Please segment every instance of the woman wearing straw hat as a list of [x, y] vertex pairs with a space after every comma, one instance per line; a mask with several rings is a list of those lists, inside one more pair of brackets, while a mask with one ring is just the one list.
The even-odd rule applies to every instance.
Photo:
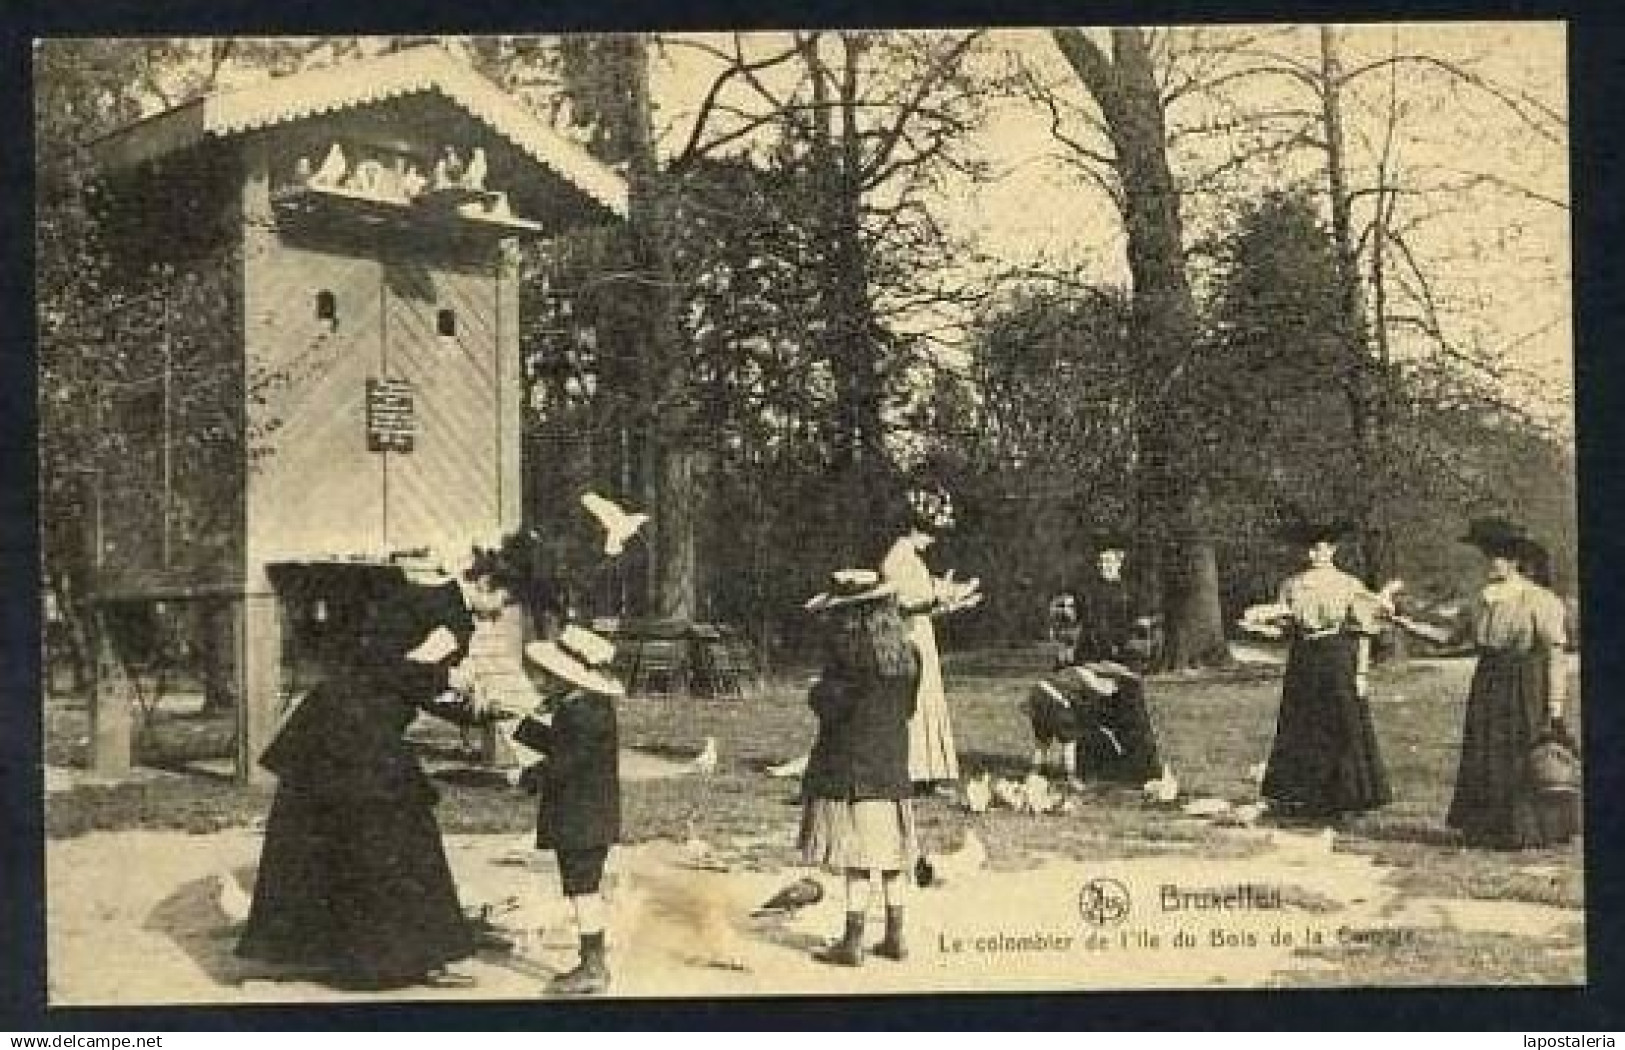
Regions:
[[540, 711], [519, 722], [513, 739], [542, 756], [534, 780], [540, 792], [536, 848], [556, 850], [563, 891], [574, 909], [580, 944], [579, 965], [551, 980], [548, 991], [557, 994], [600, 994], [608, 989], [611, 978], [607, 963], [604, 914], [600, 885], [610, 849], [619, 839], [621, 822], [616, 698], [625, 694], [622, 686], [607, 670], [614, 656], [614, 645], [592, 632], [574, 625], [565, 627], [555, 640], [529, 643], [525, 648], [526, 662], [540, 673], [538, 685], [545, 697]]
[[1540, 572], [1548, 561], [1545, 550], [1504, 519], [1474, 520], [1462, 541], [1477, 547], [1486, 558], [1489, 581], [1471, 608], [1469, 630], [1478, 658], [1467, 699], [1460, 762], [1446, 824], [1460, 831], [1468, 845], [1507, 849], [1536, 847], [1569, 837], [1574, 829], [1572, 820], [1564, 827], [1543, 826], [1535, 783], [1531, 783], [1529, 759], [1546, 726], [1561, 719], [1566, 693], [1564, 607], [1555, 594], [1528, 577], [1529, 571]]
[[864, 962], [864, 929], [873, 874], [879, 872], [886, 911], [885, 933], [874, 954], [899, 961], [904, 958], [904, 875], [916, 862], [918, 851], [908, 766], [909, 720], [914, 711], [920, 661], [896, 605], [893, 587], [871, 570], [844, 570], [833, 574], [829, 590], [812, 598], [805, 607], [823, 620], [826, 656], [824, 671], [810, 691], [809, 703], [818, 719], [817, 737], [803, 779], [803, 814], [799, 842], [806, 863], [845, 873], [846, 921], [841, 940], [817, 954], [820, 961], [856, 967]]
[[1378, 621], [1396, 584], [1375, 595], [1357, 578], [1335, 566], [1336, 546], [1352, 529], [1344, 522], [1315, 523], [1300, 520], [1288, 524], [1286, 539], [1305, 548], [1308, 566], [1283, 582], [1276, 609], [1291, 638], [1277, 728], [1262, 785], [1262, 794], [1282, 816], [1317, 822], [1335, 820], [1347, 814], [1379, 808], [1392, 800], [1368, 704], [1367, 672], [1370, 639], [1378, 630]]

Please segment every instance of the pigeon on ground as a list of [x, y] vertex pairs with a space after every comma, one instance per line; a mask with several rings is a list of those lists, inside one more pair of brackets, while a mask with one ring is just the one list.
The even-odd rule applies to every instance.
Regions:
[[768, 767], [766, 771], [769, 776], [774, 778], [787, 779], [799, 778], [804, 774], [810, 758], [810, 754], [804, 754], [780, 764]]
[[707, 735], [700, 753], [689, 762], [685, 768], [687, 772], [696, 773], [702, 775], [711, 775], [716, 771], [719, 759], [717, 740], [713, 737]]
[[784, 887], [751, 913], [752, 917], [781, 916], [793, 915], [801, 909], [820, 902], [824, 896], [824, 889], [821, 883], [814, 878], [806, 877], [798, 880]]
[[217, 902], [222, 912], [234, 923], [246, 922], [251, 910], [252, 900], [240, 887], [235, 877], [229, 872], [222, 872], [217, 877]]
[[645, 513], [629, 513], [614, 502], [589, 490], [580, 497], [581, 504], [599, 523], [606, 532], [604, 553], [611, 557], [619, 555], [624, 549], [626, 543], [651, 518]]
[[1026, 811], [1035, 814], [1045, 814], [1056, 808], [1059, 803], [1059, 797], [1052, 789], [1049, 780], [1040, 774], [1034, 773], [1028, 775], [1023, 784], [1023, 799]]
[[1018, 812], [1024, 810], [1026, 806], [1024, 785], [1019, 782], [1003, 778], [995, 779], [992, 785], [992, 796], [1001, 806]]
[[1179, 785], [1178, 780], [1170, 766], [1164, 764], [1160, 777], [1146, 782], [1143, 786], [1143, 792], [1148, 800], [1159, 803], [1170, 803], [1176, 800], [1179, 794]]
[[988, 809], [992, 799], [991, 775], [984, 771], [968, 780], [964, 788], [965, 806], [971, 813], [985, 813]]

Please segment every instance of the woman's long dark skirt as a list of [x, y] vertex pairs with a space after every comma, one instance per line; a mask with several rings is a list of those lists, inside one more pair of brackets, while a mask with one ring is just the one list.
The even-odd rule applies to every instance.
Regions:
[[1507, 849], [1531, 848], [1544, 845], [1536, 799], [1528, 777], [1528, 756], [1545, 721], [1548, 690], [1547, 667], [1538, 655], [1488, 651], [1479, 657], [1468, 693], [1460, 760], [1454, 795], [1447, 817], [1448, 825], [1461, 831], [1468, 845]]
[[1374, 809], [1390, 803], [1392, 796], [1367, 703], [1356, 694], [1357, 640], [1349, 635], [1335, 635], [1323, 638], [1297, 640], [1292, 645], [1286, 668], [1277, 728], [1261, 792], [1277, 808], [1311, 819]]
[[1076, 716], [1080, 726], [1078, 762], [1083, 776], [1091, 780], [1138, 785], [1161, 775], [1161, 762], [1156, 735], [1140, 680], [1123, 678], [1119, 680], [1117, 693], [1108, 697], [1090, 697]]
[[410, 797], [358, 799], [337, 792], [281, 786], [268, 819], [251, 914], [236, 950], [245, 957], [324, 970], [343, 981], [384, 984], [416, 980], [445, 963], [471, 955], [474, 949], [429, 800], [414, 793]]

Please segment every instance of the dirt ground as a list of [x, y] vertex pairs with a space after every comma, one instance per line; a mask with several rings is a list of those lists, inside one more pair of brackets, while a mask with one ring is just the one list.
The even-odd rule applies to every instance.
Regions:
[[[1084, 863], [1056, 858], [1024, 872], [980, 868], [972, 845], [940, 859], [946, 885], [914, 892], [908, 909], [913, 956], [902, 964], [872, 957], [860, 971], [825, 966], [809, 954], [841, 926], [843, 906], [837, 880], [819, 876], [829, 891], [822, 902], [786, 919], [750, 919], [750, 910], [803, 871], [722, 870], [740, 843], [712, 845], [696, 867], [694, 844], [658, 843], [621, 849], [612, 864], [610, 937], [615, 995], [636, 997], [1139, 988], [1256, 987], [1329, 964], [1298, 949], [1394, 942], [1428, 929], [1520, 935], [1557, 943], [1580, 916], [1574, 910], [1527, 903], [1403, 897], [1368, 857], [1331, 849], [1324, 837], [1237, 828], [1234, 834], [1267, 837], [1263, 853], [1240, 861], [1168, 856]], [[551, 859], [512, 835], [449, 836], [446, 848], [466, 906], [494, 904], [495, 919], [517, 942], [512, 953], [487, 952], [459, 966], [479, 982], [473, 989], [354, 994], [267, 971], [232, 955], [238, 925], [222, 906], [222, 879], [250, 889], [261, 836], [248, 830], [203, 835], [147, 831], [98, 833], [48, 844], [49, 995], [52, 1005], [289, 1002], [365, 999], [524, 999], [538, 996], [548, 976], [574, 963], [574, 939]], [[1164, 886], [1187, 891], [1238, 885], [1280, 888], [1282, 908], [1248, 910], [1163, 910]], [[1108, 926], [1086, 922], [1079, 902], [1087, 882], [1115, 879], [1131, 900], [1127, 918]], [[1583, 979], [1584, 959], [1574, 957], [1575, 980]]]
[[[606, 884], [614, 996], [640, 997], [863, 994], [895, 992], [1584, 982], [1583, 913], [1575, 893], [1508, 897], [1506, 887], [1572, 880], [1574, 859], [1563, 853], [1487, 856], [1442, 847], [1373, 840], [1368, 829], [1334, 837], [1260, 828], [1175, 827], [1191, 819], [1129, 803], [1073, 816], [936, 812], [938, 866], [946, 884], [912, 892], [907, 913], [912, 956], [903, 964], [872, 957], [862, 970], [829, 967], [811, 956], [841, 929], [844, 907], [839, 879], [786, 866], [797, 813], [782, 803], [786, 785], [747, 771], [795, 752], [807, 733], [799, 699], [782, 702], [685, 710], [684, 732], [722, 737], [729, 772], [712, 792], [684, 770], [690, 746], [670, 747], [677, 759], [629, 749], [622, 770], [645, 826], [642, 844], [617, 849]], [[540, 996], [549, 976], [574, 964], [574, 934], [551, 856], [531, 849], [524, 804], [509, 823], [457, 824], [443, 803], [446, 848], [465, 907], [491, 906], [493, 920], [514, 942], [513, 952], [487, 952], [458, 966], [478, 981], [472, 989], [353, 994], [236, 959], [232, 951], [262, 842], [253, 827], [177, 824], [78, 833], [46, 840], [49, 999], [55, 1005], [348, 1001], [365, 999], [522, 1000]], [[1467, 666], [1413, 664], [1378, 695], [1390, 758], [1413, 816], [1442, 810], [1452, 743], [1436, 726], [1458, 721]], [[1265, 740], [1233, 731], [1236, 725], [1263, 724], [1277, 687], [1265, 682], [1232, 687], [1159, 685], [1164, 737], [1183, 769], [1204, 770], [1209, 791], [1253, 789], [1239, 777]], [[965, 732], [1003, 754], [1022, 755], [1025, 730], [1015, 715], [1019, 677], [956, 678]], [[756, 920], [750, 911], [788, 883], [809, 874], [823, 882], [824, 900], [791, 916]], [[1179, 895], [1246, 886], [1273, 908], [1201, 908]], [[631, 732], [667, 739], [674, 718], [628, 705]], [[87, 783], [80, 770], [53, 765], [44, 770], [48, 798]], [[1120, 916], [1100, 915], [1089, 900], [1127, 902]], [[1214, 706], [1258, 708], [1215, 723]], [[712, 842], [682, 842], [686, 821]], [[1080, 829], [1111, 838], [1075, 842]], [[875, 900], [871, 942], [881, 925]]]

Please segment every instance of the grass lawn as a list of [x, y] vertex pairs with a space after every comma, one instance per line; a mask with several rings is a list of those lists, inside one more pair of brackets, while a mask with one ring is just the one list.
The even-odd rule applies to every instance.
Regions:
[[[1441, 821], [1451, 792], [1464, 698], [1464, 666], [1420, 661], [1375, 672], [1375, 718], [1396, 798], [1392, 807], [1354, 822], [1339, 844], [1403, 869], [1413, 892], [1578, 905], [1583, 897], [1579, 847], [1509, 856], [1457, 848]], [[804, 674], [776, 681], [751, 701], [627, 699], [619, 706], [623, 744], [673, 756], [692, 755], [708, 735], [721, 743], [722, 762], [714, 777], [632, 781], [624, 785], [625, 833], [630, 841], [687, 836], [690, 821], [709, 840], [780, 838], [787, 859], [797, 814], [794, 783], [766, 778], [765, 767], [806, 750], [815, 726], [803, 700]], [[1278, 676], [1259, 671], [1157, 678], [1147, 689], [1162, 748], [1187, 793], [1246, 799], [1254, 792], [1246, 770], [1267, 754], [1279, 695]], [[1141, 806], [1137, 793], [1105, 791], [1074, 815], [1038, 817], [996, 811], [977, 818], [995, 865], [1023, 865], [1038, 853], [1053, 852], [1086, 859], [1184, 850], [1247, 849], [1202, 825], [1161, 819]], [[250, 823], [264, 815], [268, 793], [207, 775], [157, 777], [113, 786], [86, 785], [50, 796], [45, 827], [52, 838], [126, 827], [177, 828], [201, 832]], [[963, 770], [1023, 774], [1032, 742], [1018, 703], [1043, 665], [1043, 654], [1032, 648], [950, 655], [946, 672]], [[534, 823], [533, 802], [492, 778], [443, 772], [440, 822], [447, 832], [521, 832]], [[140, 750], [161, 763], [230, 751], [230, 729], [216, 720], [167, 715]], [[86, 714], [74, 700], [53, 700], [46, 710], [46, 754], [53, 765], [82, 763]], [[921, 805], [922, 826], [933, 849], [953, 845], [967, 816], [943, 802]], [[423, 718], [412, 731], [431, 760], [455, 753], [456, 731]], [[1554, 881], [1513, 877], [1513, 870], [1546, 865], [1561, 873]]]
[[[1410, 896], [1520, 901], [1578, 908], [1583, 905], [1583, 855], [1580, 845], [1514, 854], [1461, 849], [1441, 823], [1452, 789], [1468, 665], [1418, 661], [1374, 671], [1374, 715], [1397, 800], [1389, 809], [1358, 820], [1338, 834], [1337, 849], [1371, 854]], [[676, 757], [693, 755], [708, 735], [720, 741], [721, 763], [715, 776], [629, 781], [622, 790], [627, 841], [685, 837], [693, 830], [715, 844], [730, 845], [740, 865], [773, 869], [792, 861], [798, 810], [794, 782], [765, 777], [764, 767], [805, 751], [815, 726], [804, 702], [804, 674], [779, 679], [750, 701], [625, 699], [620, 705], [622, 744]], [[939, 799], [920, 805], [920, 822], [928, 850], [952, 849], [974, 819], [994, 869], [1024, 867], [1047, 853], [1087, 860], [1153, 855], [1239, 856], [1257, 848], [1256, 839], [1154, 813], [1131, 791], [1103, 791], [1073, 815], [1041, 817], [996, 811], [974, 817]], [[1148, 684], [1148, 696], [1164, 753], [1187, 792], [1247, 800], [1255, 793], [1247, 768], [1264, 759], [1273, 733], [1280, 686], [1278, 674], [1267, 670], [1161, 677]], [[214, 775], [162, 775], [113, 786], [83, 785], [48, 797], [47, 836], [64, 838], [100, 829], [155, 827], [206, 832], [262, 819], [269, 794]], [[964, 772], [1024, 773], [1032, 742], [1019, 702], [1046, 659], [1036, 647], [958, 654], [947, 658], [946, 677]], [[1345, 970], [1377, 983], [1405, 983], [1416, 973], [1437, 984], [1540, 977], [1524, 938], [1428, 930], [1399, 944], [1327, 950]], [[444, 792], [438, 814], [443, 832], [524, 833], [534, 827], [534, 802], [483, 771], [432, 761]], [[83, 759], [84, 710], [72, 701], [54, 700], [46, 708], [47, 757], [53, 764], [76, 764]], [[150, 739], [173, 758], [194, 750], [229, 751], [229, 728], [206, 720], [170, 719]], [[456, 731], [424, 719], [412, 731], [433, 761], [456, 751]], [[1539, 945], [1555, 972], [1571, 972], [1560, 956], [1582, 943], [1577, 912], [1573, 945]]]

